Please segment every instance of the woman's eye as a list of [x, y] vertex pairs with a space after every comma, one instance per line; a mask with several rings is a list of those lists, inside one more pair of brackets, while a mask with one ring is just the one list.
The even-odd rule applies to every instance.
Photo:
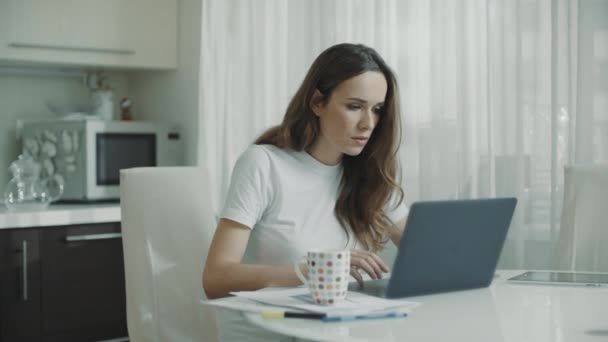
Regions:
[[383, 113], [384, 109], [384, 107], [382, 106], [377, 106], [376, 108], [375, 106], [373, 110], [375, 114], [380, 115]]
[[347, 107], [349, 110], [358, 110], [362, 107], [358, 104], [351, 104], [347, 105]]

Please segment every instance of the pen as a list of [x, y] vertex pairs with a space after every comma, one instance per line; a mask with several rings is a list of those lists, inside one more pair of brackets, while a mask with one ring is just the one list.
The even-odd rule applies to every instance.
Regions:
[[391, 312], [389, 313], [370, 314], [354, 315], [347, 315], [327, 316], [321, 319], [325, 322], [340, 322], [356, 320], [382, 319], [387, 318], [393, 318], [404, 317], [408, 314], [401, 312]]
[[295, 312], [275, 310], [269, 310], [261, 312], [262, 318], [267, 319], [273, 319], [294, 318], [315, 319], [319, 320], [320, 319], [325, 319], [327, 314], [319, 313], [299, 312]]
[[408, 316], [407, 314], [402, 312], [395, 312], [371, 314], [351, 315], [329, 315], [322, 313], [300, 312], [294, 312], [275, 310], [261, 311], [262, 318], [267, 319], [299, 318], [320, 320], [326, 322], [341, 322], [357, 320], [382, 319], [387, 318], [395, 318]]

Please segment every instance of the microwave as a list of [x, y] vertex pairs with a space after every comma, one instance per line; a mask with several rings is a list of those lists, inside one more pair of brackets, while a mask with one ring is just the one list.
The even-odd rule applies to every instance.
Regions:
[[41, 166], [42, 177], [58, 177], [64, 184], [64, 190], [61, 201], [82, 201], [119, 200], [119, 173], [121, 169], [137, 167], [170, 166], [183, 165], [184, 160], [182, 140], [178, 129], [174, 124], [149, 122], [86, 120], [50, 120], [46, 121], [27, 121], [22, 124], [21, 133], [23, 153], [31, 155]]

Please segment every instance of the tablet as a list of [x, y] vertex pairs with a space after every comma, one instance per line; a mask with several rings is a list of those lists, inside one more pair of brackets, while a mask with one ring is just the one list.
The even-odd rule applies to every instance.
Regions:
[[608, 287], [608, 273], [590, 273], [568, 272], [544, 271], [529, 271], [519, 275], [508, 279], [508, 281], [518, 283], [538, 284], [561, 285], [589, 286], [602, 287]]

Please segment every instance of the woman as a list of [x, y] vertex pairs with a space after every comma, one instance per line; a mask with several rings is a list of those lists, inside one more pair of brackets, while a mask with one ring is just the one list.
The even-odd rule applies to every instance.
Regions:
[[340, 44], [329, 48], [317, 57], [288, 107], [282, 123], [264, 133], [241, 155], [234, 168], [227, 198], [209, 252], [203, 276], [203, 287], [209, 299], [223, 297], [234, 291], [249, 291], [271, 286], [292, 286], [301, 284], [292, 266], [310, 249], [351, 249], [351, 276], [362, 282], [361, 270], [376, 280], [389, 270], [386, 264], [375, 254], [389, 238], [397, 245], [403, 233], [407, 209], [403, 203], [403, 193], [396, 181], [397, 157], [400, 135], [400, 124], [397, 82], [392, 72], [375, 50], [362, 45]]

